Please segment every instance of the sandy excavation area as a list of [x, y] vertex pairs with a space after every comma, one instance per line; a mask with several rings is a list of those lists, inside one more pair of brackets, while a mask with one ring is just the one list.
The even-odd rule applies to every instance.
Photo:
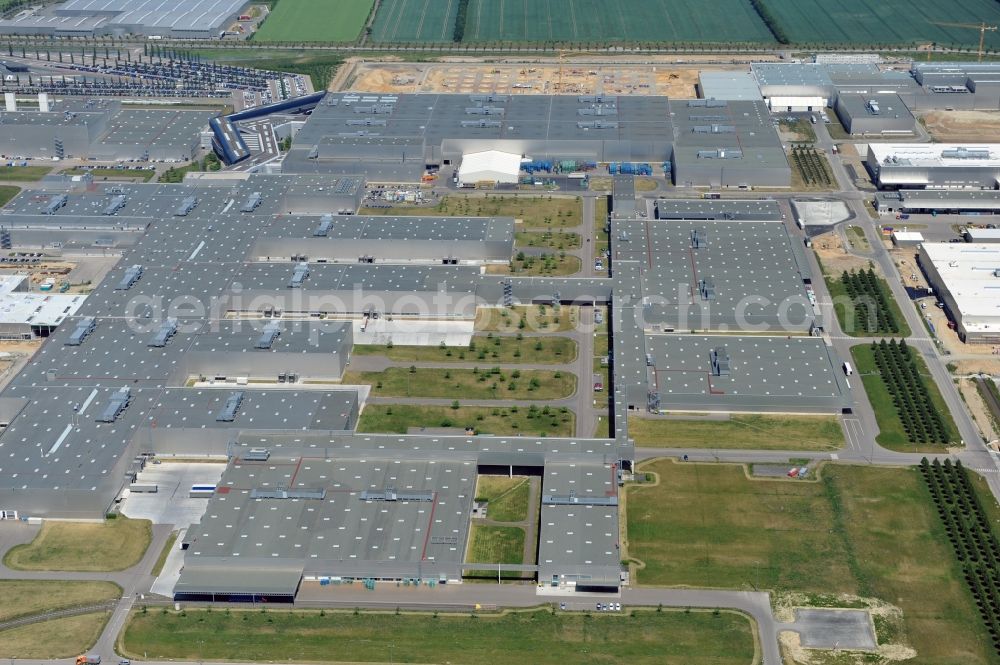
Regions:
[[1000, 112], [976, 111], [934, 111], [923, 115], [922, 120], [931, 136], [939, 141], [946, 142], [996, 142], [1000, 141]]
[[525, 94], [563, 94], [664, 95], [675, 98], [697, 98], [698, 70], [681, 65], [596, 65], [568, 62], [563, 65], [561, 75], [558, 63], [530, 64], [433, 63], [429, 64], [397, 63], [359, 63], [347, 81], [347, 89], [360, 92], [390, 93]]

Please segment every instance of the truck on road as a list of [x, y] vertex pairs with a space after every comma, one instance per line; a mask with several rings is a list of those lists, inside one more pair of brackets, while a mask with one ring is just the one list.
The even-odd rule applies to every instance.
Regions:
[[76, 660], [76, 665], [100, 665], [101, 661], [101, 656], [98, 654], [85, 654], [77, 657]]

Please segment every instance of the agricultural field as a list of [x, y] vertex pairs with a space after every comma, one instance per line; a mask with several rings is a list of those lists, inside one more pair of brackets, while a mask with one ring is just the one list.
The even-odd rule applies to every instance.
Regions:
[[375, 42], [453, 42], [456, 16], [460, 0], [382, 0], [373, 25], [371, 39]]
[[876, 439], [879, 444], [891, 449], [909, 452], [944, 451], [947, 444], [958, 440], [957, 430], [937, 386], [930, 377], [924, 361], [903, 342], [879, 342], [851, 347], [853, 359], [875, 413], [880, 432]]
[[375, 0], [279, 0], [253, 37], [254, 41], [296, 42], [352, 42], [358, 38], [373, 7]]
[[242, 661], [389, 663], [461, 663], [468, 665], [564, 665], [568, 663], [605, 663], [626, 662], [632, 665], [662, 665], [669, 662], [690, 665], [747, 665], [755, 657], [752, 624], [744, 615], [730, 613], [639, 610], [628, 616], [622, 613], [592, 615], [531, 610], [493, 615], [308, 611], [207, 611], [188, 609], [183, 612], [134, 613], [121, 639], [121, 655], [135, 659], [193, 661], [228, 660], [232, 657], [235, 644]]
[[773, 41], [771, 34], [750, 3], [744, 0], [715, 0], [709, 13], [702, 4], [692, 0], [675, 1], [667, 0], [470, 0], [464, 34], [464, 41], [526, 41], [535, 42], [558, 41], [571, 42], [602, 41], [761, 42]]
[[[976, 48], [978, 44], [978, 31], [965, 28], [938, 25], [938, 23], [956, 23], [977, 24], [984, 20], [988, 25], [996, 25], [1000, 20], [1000, 4], [992, 0], [961, 0], [957, 2], [941, 2], [937, 0], [886, 0], [876, 3], [859, 0], [762, 0], [785, 38], [796, 44], [853, 44], [861, 46], [880, 44], [907, 44], [916, 45], [933, 42], [942, 45], [950, 45]], [[989, 48], [1000, 48], [1000, 32], [987, 32], [985, 45]]]
[[[698, 464], [661, 460], [640, 465], [639, 470], [657, 474], [658, 483], [629, 486], [626, 496], [627, 555], [646, 564], [635, 571], [637, 584], [773, 590], [777, 595], [802, 594], [810, 602], [838, 606], [857, 601], [854, 597], [873, 599], [876, 605], [893, 604], [902, 611], [897, 623], [889, 625], [877, 615], [874, 622], [880, 643], [901, 644], [917, 650], [911, 662], [941, 665], [986, 665], [998, 662], [991, 637], [984, 624], [921, 472], [914, 468], [884, 468], [825, 464], [812, 481], [749, 479], [743, 466]], [[973, 490], [994, 524], [999, 511], [984, 482], [973, 483]], [[892, 662], [883, 660], [848, 660], [813, 660], [817, 663]]]

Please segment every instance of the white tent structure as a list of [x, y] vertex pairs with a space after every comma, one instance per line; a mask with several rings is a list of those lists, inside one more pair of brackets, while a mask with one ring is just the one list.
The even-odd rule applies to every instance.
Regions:
[[460, 185], [473, 184], [478, 182], [517, 183], [520, 170], [521, 155], [494, 150], [464, 154], [458, 175]]

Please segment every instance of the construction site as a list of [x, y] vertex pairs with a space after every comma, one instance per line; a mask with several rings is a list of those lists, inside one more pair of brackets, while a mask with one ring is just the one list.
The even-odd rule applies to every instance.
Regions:
[[[424, 63], [356, 63], [352, 73], [345, 78], [346, 90], [385, 93], [491, 93], [515, 95], [522, 94], [606, 94], [664, 96], [675, 98], [698, 98], [699, 69], [673, 64], [591, 64], [568, 59], [561, 64], [557, 61], [529, 64], [491, 64], [458, 62]], [[338, 89], [335, 81], [330, 90]]]

